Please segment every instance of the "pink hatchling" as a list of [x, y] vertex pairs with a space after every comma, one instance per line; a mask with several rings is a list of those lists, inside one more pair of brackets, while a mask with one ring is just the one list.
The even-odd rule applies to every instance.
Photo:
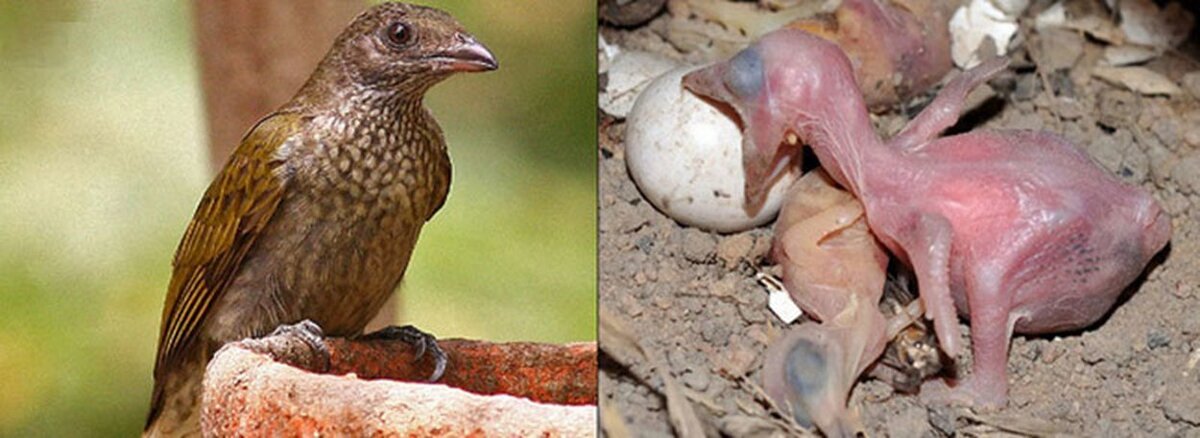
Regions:
[[874, 132], [847, 58], [834, 44], [802, 31], [786, 29], [773, 32], [729, 60], [689, 74], [683, 81], [692, 91], [732, 104], [744, 122], [746, 174], [759, 176], [748, 185], [771, 180], [803, 143], [810, 145], [827, 173], [863, 201], [869, 227], [886, 247], [915, 270], [926, 316], [932, 318], [941, 347], [953, 358], [961, 351], [956, 313], [970, 318], [974, 362], [969, 376], [952, 388], [927, 384], [926, 397], [997, 407], [1006, 404], [1008, 385], [1006, 371], [1008, 343], [1012, 333], [1050, 333], [1087, 327], [1109, 311], [1116, 299], [1171, 237], [1169, 217], [1149, 194], [1121, 183], [1094, 163], [1087, 155], [1055, 134], [1026, 131], [977, 131], [945, 138], [935, 137], [956, 122], [967, 92], [1007, 66], [996, 58], [960, 75], [942, 90], [934, 101], [896, 137], [885, 143]]
[[846, 406], [850, 392], [860, 375], [881, 356], [888, 341], [919, 316], [919, 310], [886, 318], [879, 307], [884, 287], [888, 257], [866, 225], [861, 203], [849, 193], [837, 187], [820, 168], [803, 176], [790, 188], [776, 224], [772, 258], [782, 267], [784, 284], [795, 302], [815, 320], [791, 328], [780, 338], [772, 342], [767, 351], [762, 374], [764, 390], [780, 407], [790, 411], [797, 422], [807, 427], [817, 426], [828, 437], [854, 436], [864, 430], [855, 407]]

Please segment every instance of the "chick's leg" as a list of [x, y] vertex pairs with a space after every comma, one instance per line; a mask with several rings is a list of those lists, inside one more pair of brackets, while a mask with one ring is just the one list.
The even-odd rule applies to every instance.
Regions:
[[1010, 316], [1010, 309], [1006, 301], [996, 301], [1001, 290], [997, 281], [975, 279], [970, 281], [968, 298], [971, 311], [970, 323], [973, 358], [971, 374], [961, 379], [953, 389], [939, 382], [922, 388], [922, 398], [929, 402], [956, 403], [987, 409], [999, 408], [1006, 404], [1008, 387], [1007, 374], [1008, 347], [1015, 321]]
[[957, 313], [950, 290], [949, 261], [952, 244], [952, 228], [948, 221], [941, 216], [923, 213], [917, 216], [912, 227], [908, 229], [909, 236], [898, 236], [897, 240], [905, 242], [904, 247], [918, 279], [921, 300], [924, 305], [926, 316], [934, 321], [935, 331], [944, 352], [953, 359], [960, 352], [961, 344]]

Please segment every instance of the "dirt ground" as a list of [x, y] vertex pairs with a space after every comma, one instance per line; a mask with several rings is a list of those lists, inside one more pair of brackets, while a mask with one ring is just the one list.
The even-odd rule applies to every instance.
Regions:
[[[921, 436], [1066, 433], [1087, 436], [1200, 436], [1200, 227], [1200, 46], [1196, 31], [1181, 47], [1144, 65], [1181, 85], [1183, 92], [1168, 97], [1142, 95], [1090, 76], [1104, 44], [1091, 37], [1046, 42], [1029, 26], [1023, 26], [1009, 73], [991, 82], [997, 96], [955, 128], [1041, 128], [1060, 133], [1090, 153], [1106, 170], [1152, 193], [1173, 217], [1174, 233], [1170, 244], [1106, 319], [1083, 331], [1042, 337], [1015, 336], [1009, 355], [1010, 402], [1000, 412], [977, 412], [961, 407], [925, 406], [917, 396], [895, 392], [888, 384], [867, 378], [853, 392], [850, 404], [858, 406], [870, 436]], [[625, 427], [635, 436], [672, 436], [680, 432], [671, 419], [679, 402], [669, 400], [666, 379], [676, 382], [708, 435], [771, 436], [797, 431], [764, 404], [757, 388], [766, 344], [787, 329], [767, 310], [765, 289], [753, 278], [758, 271], [772, 272], [767, 255], [771, 237], [770, 225], [741, 233], [718, 235], [679, 225], [649, 205], [630, 179], [623, 157], [624, 121], [602, 115], [600, 132], [599, 293], [603, 309], [621, 317], [649, 359], [626, 366], [611, 360], [602, 361], [600, 380], [606, 427]], [[618, 46], [647, 50], [695, 63], [698, 57], [681, 53], [664, 39], [666, 15], [646, 25], [620, 29], [601, 25], [601, 36]], [[881, 114], [879, 126], [901, 127], [906, 114]], [[1042, 51], [1079, 54], [1064, 62]], [[1046, 72], [1038, 63], [1068, 64], [1066, 68]], [[920, 107], [928, 98], [918, 98], [911, 106]]]

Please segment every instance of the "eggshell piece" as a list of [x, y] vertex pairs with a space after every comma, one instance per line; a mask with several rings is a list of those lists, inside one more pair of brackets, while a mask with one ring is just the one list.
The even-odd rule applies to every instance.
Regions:
[[599, 105], [602, 110], [615, 117], [622, 118], [627, 116], [636, 98], [652, 79], [669, 70], [680, 67], [679, 63], [667, 58], [647, 52], [633, 51], [623, 51], [613, 56], [607, 71], [607, 82], [605, 87], [599, 95]]

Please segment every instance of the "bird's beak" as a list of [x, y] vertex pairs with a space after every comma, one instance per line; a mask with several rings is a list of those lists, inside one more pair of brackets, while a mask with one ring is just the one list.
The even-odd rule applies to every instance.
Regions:
[[493, 54], [484, 46], [469, 35], [457, 34], [454, 45], [434, 57], [439, 69], [450, 72], [478, 72], [494, 70], [498, 68], [498, 64]]
[[684, 75], [682, 82], [683, 87], [698, 95], [707, 97], [724, 102], [728, 102], [730, 98], [724, 89], [721, 79], [724, 72], [727, 67], [725, 63], [719, 63], [694, 70]]
[[748, 215], [753, 216], [758, 214], [765, 202], [773, 183], [786, 171], [785, 164], [790, 160], [783, 160], [775, 156], [777, 148], [760, 148], [756, 141], [760, 136], [756, 135], [763, 129], [754, 123], [754, 114], [743, 111], [743, 106], [729, 91], [722, 79], [729, 69], [729, 62], [721, 62], [692, 71], [684, 76], [682, 83], [685, 88], [696, 94], [728, 105], [736, 112], [743, 130], [742, 156], [745, 182], [744, 187], [744, 203], [743, 208]]

